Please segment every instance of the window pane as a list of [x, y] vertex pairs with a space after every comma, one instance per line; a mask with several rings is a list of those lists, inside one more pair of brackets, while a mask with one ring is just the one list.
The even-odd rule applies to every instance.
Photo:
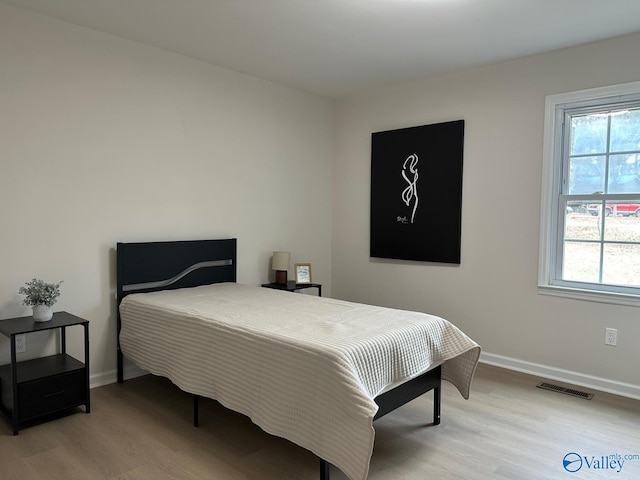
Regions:
[[640, 287], [640, 245], [636, 244], [631, 245], [627, 244], [605, 244], [604, 248], [603, 269], [603, 283], [625, 286]]
[[593, 283], [599, 283], [600, 249], [600, 244], [594, 243], [576, 242], [564, 241], [564, 258], [562, 279], [566, 281], [575, 281]]
[[569, 171], [569, 183], [568, 194], [592, 194], [596, 192], [604, 192], [605, 166], [605, 156], [588, 157], [570, 158]]
[[611, 155], [609, 162], [609, 176], [608, 189], [607, 193], [640, 193], [640, 163], [639, 156], [635, 154], [627, 154], [623, 155]]
[[640, 217], [636, 216], [640, 209], [640, 199], [637, 203], [611, 204], [607, 204], [607, 210], [611, 212], [610, 216], [605, 217], [605, 234], [604, 238], [606, 241], [627, 242], [640, 242]]
[[605, 115], [583, 115], [581, 116], [575, 116], [571, 117], [571, 129], [570, 136], [571, 142], [570, 155], [575, 155], [598, 154], [605, 153], [606, 148], [608, 117]]
[[640, 150], [640, 110], [635, 110], [614, 112], [611, 117], [611, 145], [610, 152], [635, 151]]
[[[602, 219], [591, 213], [583, 202], [569, 202], [565, 214], [565, 240], [592, 240], [599, 241], [601, 238], [601, 225]], [[597, 209], [593, 211], [597, 214]]]

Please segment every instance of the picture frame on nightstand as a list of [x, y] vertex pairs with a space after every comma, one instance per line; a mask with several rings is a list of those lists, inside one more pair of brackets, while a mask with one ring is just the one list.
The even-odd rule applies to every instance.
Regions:
[[295, 278], [296, 284], [308, 284], [312, 283], [312, 279], [311, 264], [309, 263], [295, 263], [294, 267], [295, 269]]

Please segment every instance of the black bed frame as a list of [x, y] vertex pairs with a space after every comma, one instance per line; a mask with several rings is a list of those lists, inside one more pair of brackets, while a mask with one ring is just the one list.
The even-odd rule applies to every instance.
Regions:
[[[124, 361], [119, 341], [121, 325], [119, 306], [123, 298], [129, 294], [190, 287], [225, 282], [236, 282], [237, 239], [232, 239], [211, 240], [123, 243], [117, 243], [117, 382], [124, 383]], [[433, 425], [440, 424], [441, 400], [441, 367], [439, 366], [380, 395], [374, 399], [379, 408], [374, 418], [377, 419], [432, 389], [434, 393]], [[320, 480], [330, 480], [330, 465], [320, 458]], [[199, 396], [193, 395], [193, 415], [194, 427], [199, 425]]]

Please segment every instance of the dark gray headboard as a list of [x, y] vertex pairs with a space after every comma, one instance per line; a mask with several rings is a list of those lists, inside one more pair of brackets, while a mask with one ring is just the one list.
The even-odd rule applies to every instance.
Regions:
[[216, 283], [236, 281], [236, 267], [237, 239], [228, 239], [156, 242], [117, 243], [117, 283], [118, 381], [123, 382], [123, 360], [119, 342], [119, 335], [121, 326], [119, 308], [120, 303], [127, 294], [191, 287]]

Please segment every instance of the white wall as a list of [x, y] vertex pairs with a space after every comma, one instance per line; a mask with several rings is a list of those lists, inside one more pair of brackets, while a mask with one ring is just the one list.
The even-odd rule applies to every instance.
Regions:
[[[238, 281], [257, 285], [270, 279], [269, 258], [274, 249], [292, 251], [291, 272], [295, 261], [312, 262], [314, 278], [330, 293], [331, 163], [333, 152], [333, 103], [325, 99], [156, 49], [0, 4], [0, 319], [31, 314], [16, 291], [34, 276], [50, 281], [63, 280], [62, 297], [54, 309], [65, 310], [90, 320], [91, 370], [94, 385], [113, 378], [115, 366], [115, 242], [132, 241], [238, 237]], [[28, 338], [28, 354], [35, 355], [46, 339]], [[8, 341], [0, 337], [0, 364], [9, 362]], [[79, 331], [70, 342], [71, 353], [79, 352]]]
[[[640, 310], [636, 307], [596, 303], [539, 295], [537, 281], [544, 101], [546, 95], [638, 80], [640, 60], [640, 35], [633, 35], [402, 85], [365, 92], [340, 102], [337, 106], [333, 220], [333, 296], [345, 299], [427, 312], [448, 318], [481, 344], [488, 359], [526, 370], [542, 372], [640, 397], [640, 377], [638, 343], [640, 336]], [[372, 259], [369, 255], [370, 133], [374, 132], [459, 119], [465, 119], [462, 238], [462, 261], [460, 266]], [[617, 348], [603, 345], [605, 327], [618, 328], [619, 340]]]

